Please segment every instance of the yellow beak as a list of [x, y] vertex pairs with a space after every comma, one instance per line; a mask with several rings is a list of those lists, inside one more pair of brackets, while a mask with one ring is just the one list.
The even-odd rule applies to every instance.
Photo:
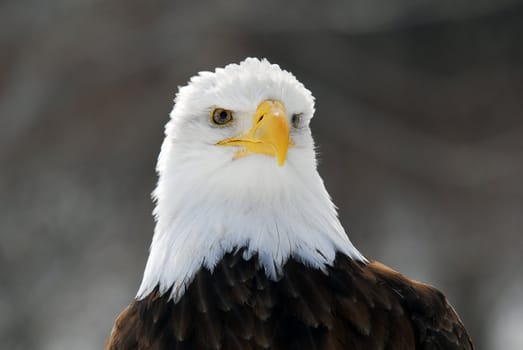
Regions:
[[276, 157], [281, 167], [285, 162], [288, 148], [291, 144], [289, 126], [284, 105], [280, 101], [274, 100], [265, 100], [259, 104], [253, 118], [253, 126], [247, 133], [231, 138], [220, 141], [216, 145], [225, 146], [232, 146], [243, 147], [235, 155], [235, 159], [252, 154], [262, 154]]

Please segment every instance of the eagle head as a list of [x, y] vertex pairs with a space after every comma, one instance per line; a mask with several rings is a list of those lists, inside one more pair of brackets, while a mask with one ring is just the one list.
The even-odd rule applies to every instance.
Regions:
[[310, 125], [314, 112], [314, 97], [291, 73], [264, 59], [248, 58], [239, 64], [231, 64], [211, 72], [202, 72], [192, 78], [186, 86], [180, 88], [168, 122], [157, 166], [159, 180], [153, 196], [156, 202], [154, 213], [157, 222], [151, 250], [139, 296], [145, 295], [158, 284], [165, 291], [174, 286], [174, 297], [180, 295], [195, 273], [202, 266], [211, 270], [224, 254], [243, 247], [246, 260], [256, 252], [269, 277], [277, 278], [279, 270], [291, 255], [310, 265], [321, 267], [333, 261], [337, 250], [362, 259], [358, 251], [353, 247], [338, 220], [336, 211], [317, 171], [315, 151]]

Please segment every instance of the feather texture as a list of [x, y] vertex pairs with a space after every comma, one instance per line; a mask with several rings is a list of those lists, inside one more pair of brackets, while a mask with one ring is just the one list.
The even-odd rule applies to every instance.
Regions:
[[[333, 264], [324, 271], [306, 266], [292, 258], [283, 266], [281, 278], [275, 281], [265, 277], [255, 256], [248, 260], [237, 257], [244, 253], [240, 251], [226, 255], [213, 272], [202, 268], [179, 301], [169, 300], [169, 291], [162, 295], [156, 290], [144, 299], [134, 302], [122, 312], [116, 321], [106, 350], [153, 349], [385, 349], [394, 350], [424, 349], [467, 350], [474, 348], [461, 321], [442, 293], [432, 287], [409, 279], [378, 262], [361, 263], [339, 253]], [[225, 283], [225, 275], [232, 280]]]

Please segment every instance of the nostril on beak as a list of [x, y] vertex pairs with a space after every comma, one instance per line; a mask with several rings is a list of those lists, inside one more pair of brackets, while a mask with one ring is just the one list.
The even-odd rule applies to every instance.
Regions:
[[264, 116], [265, 115], [261, 115], [257, 122], [258, 123], [259, 123], [263, 120]]

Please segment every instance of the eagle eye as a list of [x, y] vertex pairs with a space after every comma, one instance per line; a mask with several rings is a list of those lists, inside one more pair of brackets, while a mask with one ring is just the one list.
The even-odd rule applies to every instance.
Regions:
[[215, 108], [211, 113], [211, 120], [214, 124], [219, 125], [224, 125], [228, 123], [233, 120], [232, 113], [230, 110], [228, 110], [220, 108]]
[[294, 128], [298, 128], [301, 127], [301, 122], [303, 114], [304, 113], [296, 113], [292, 115], [291, 121], [292, 125]]

